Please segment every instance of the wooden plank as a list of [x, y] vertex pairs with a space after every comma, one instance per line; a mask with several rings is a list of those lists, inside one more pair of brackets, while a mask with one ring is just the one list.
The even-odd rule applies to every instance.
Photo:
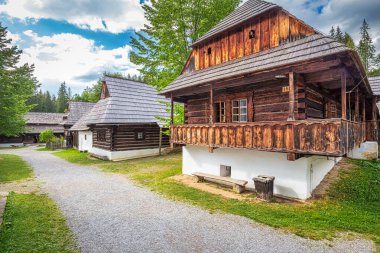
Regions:
[[194, 58], [195, 66], [195, 70], [199, 70], [199, 47], [196, 47], [194, 50]]
[[221, 42], [221, 38], [218, 38], [215, 42], [215, 64], [217, 65], [221, 63], [222, 61], [222, 53]]
[[228, 61], [229, 59], [229, 38], [228, 34], [224, 36], [221, 41], [221, 46], [222, 58], [221, 62], [224, 63]]
[[215, 43], [214, 41], [210, 43], [209, 47], [211, 50], [211, 54], [209, 56], [209, 65], [210, 67], [215, 65], [216, 59], [215, 60], [216, 56], [215, 47]]
[[199, 69], [204, 69], [204, 46], [200, 46], [202, 47], [199, 47], [199, 53], [198, 51], [199, 55]]
[[208, 50], [210, 47], [209, 43], [208, 45], [205, 45], [204, 50], [204, 67], [205, 69], [209, 67], [210, 65], [210, 55], [208, 54]]
[[260, 40], [260, 51], [262, 51], [266, 50], [270, 48], [270, 43], [269, 24], [269, 14], [265, 15], [263, 15], [260, 20], [260, 31], [261, 35]]
[[342, 115], [342, 119], [347, 120], [347, 107], [346, 102], [347, 104], [346, 84], [347, 80], [346, 79], [346, 72], [344, 71], [342, 71], [341, 76], [341, 99]]
[[236, 40], [237, 54], [237, 58], [240, 58], [244, 56], [244, 27], [242, 27], [238, 29], [236, 33], [237, 35]]
[[288, 121], [295, 120], [295, 110], [296, 106], [295, 91], [296, 91], [295, 87], [294, 72], [290, 72], [289, 75], [289, 112]]
[[251, 30], [251, 24], [246, 24], [244, 30], [244, 55], [247, 56], [251, 54], [252, 52], [252, 39], [249, 38], [249, 34]]
[[255, 30], [255, 38], [256, 39], [252, 40], [253, 46], [253, 52], [256, 53], [260, 52], [261, 50], [261, 30], [260, 19], [257, 19], [253, 24], [251, 28]]
[[283, 44], [288, 43], [289, 39], [289, 15], [286, 13], [282, 11], [281, 11], [279, 15], [279, 36], [280, 44]]
[[237, 45], [236, 40], [237, 34], [236, 36], [236, 31], [232, 32], [230, 32], [229, 39], [229, 60], [233, 60], [237, 58]]
[[278, 15], [278, 11], [274, 11], [270, 13], [270, 48], [273, 48], [279, 46], [279, 28]]

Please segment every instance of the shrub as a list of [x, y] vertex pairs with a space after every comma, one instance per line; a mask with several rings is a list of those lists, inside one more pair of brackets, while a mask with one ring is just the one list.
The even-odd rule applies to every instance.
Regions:
[[51, 142], [56, 138], [52, 129], [48, 129], [44, 130], [44, 131], [40, 133], [39, 137], [39, 141], [42, 142], [47, 142], [45, 143]]

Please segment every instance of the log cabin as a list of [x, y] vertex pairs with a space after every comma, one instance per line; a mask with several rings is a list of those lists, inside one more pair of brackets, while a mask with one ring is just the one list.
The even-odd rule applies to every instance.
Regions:
[[63, 119], [66, 115], [62, 113], [56, 113], [34, 112], [29, 112], [24, 116], [26, 123], [25, 132], [16, 137], [4, 137], [0, 136], [0, 146], [17, 146], [26, 144], [30, 144], [39, 143], [39, 136], [41, 132], [48, 129], [52, 129], [56, 137], [62, 137], [64, 134], [64, 129], [61, 124]]
[[162, 134], [163, 123], [155, 117], [169, 118], [169, 114], [166, 109], [164, 102], [168, 102], [165, 97], [158, 95], [157, 91], [153, 87], [141, 82], [134, 81], [122, 78], [117, 78], [105, 76], [102, 83], [101, 99], [92, 109], [88, 116], [84, 119], [85, 123], [92, 133], [92, 146], [89, 152], [96, 157], [112, 161], [129, 159], [157, 155], [160, 153], [161, 149], [169, 146], [169, 136]]
[[65, 139], [66, 141], [66, 146], [70, 148], [73, 147], [77, 147], [78, 145], [78, 132], [76, 131], [70, 131], [70, 128], [83, 116], [87, 114], [88, 114], [95, 104], [96, 103], [83, 102], [69, 101], [68, 111], [66, 117], [65, 115], [64, 120], [62, 124], [64, 128]]
[[220, 176], [223, 168], [230, 168], [230, 178], [248, 181], [247, 188], [255, 188], [252, 178], [261, 175], [275, 176], [274, 194], [301, 199], [307, 199], [325, 176], [343, 156], [361, 157], [364, 153], [377, 157], [378, 114], [377, 99], [371, 88], [363, 66], [357, 53], [344, 45], [321, 33], [276, 4], [258, 0], [248, 0], [192, 44], [192, 50], [180, 76], [159, 93], [171, 99], [172, 109], [174, 101], [184, 103], [185, 109], [185, 125], [170, 125], [170, 140], [173, 145], [183, 145], [183, 173], [191, 175], [197, 172]]

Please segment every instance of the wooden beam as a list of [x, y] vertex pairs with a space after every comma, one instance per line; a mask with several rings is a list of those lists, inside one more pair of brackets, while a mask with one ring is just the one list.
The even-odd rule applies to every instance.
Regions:
[[372, 99], [372, 120], [375, 120], [373, 121], [377, 120], [378, 117], [376, 116], [378, 115], [377, 110], [377, 99], [378, 98], [374, 97]]
[[214, 99], [213, 84], [211, 84], [210, 87], [209, 91], [210, 101], [210, 116], [209, 123], [212, 125], [215, 121], [215, 117], [214, 113], [215, 115], [214, 108]]
[[170, 99], [170, 124], [171, 126], [174, 122], [174, 105], [173, 98], [173, 94], [171, 94]]
[[338, 68], [334, 69], [317, 72], [312, 73], [308, 74], [305, 74], [305, 82], [308, 83], [312, 83], [327, 82], [337, 80], [341, 79], [340, 78], [341, 73], [342, 69]]
[[359, 88], [357, 88], [355, 92], [355, 121], [357, 121], [358, 123], [359, 119], [359, 101], [360, 97], [359, 96]]
[[342, 119], [347, 120], [347, 101], [346, 84], [347, 80], [346, 79], [346, 73], [347, 72], [343, 71], [341, 73], [341, 99], [342, 115]]
[[296, 100], [295, 93], [295, 87], [294, 72], [290, 72], [289, 75], [289, 112], [288, 121], [296, 120], [295, 119], [295, 104]]
[[159, 130], [159, 154], [161, 157], [162, 153], [162, 127], [160, 127]]
[[366, 98], [364, 95], [362, 98], [362, 120], [365, 124], [366, 120]]

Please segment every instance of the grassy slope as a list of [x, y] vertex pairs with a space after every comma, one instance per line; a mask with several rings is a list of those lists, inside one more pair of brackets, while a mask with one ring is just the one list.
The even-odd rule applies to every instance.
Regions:
[[[367, 162], [353, 161], [357, 167], [348, 173], [342, 174], [341, 179], [330, 191], [331, 200], [320, 200], [305, 204], [265, 203], [254, 203], [227, 199], [174, 182], [168, 178], [181, 172], [181, 156], [177, 154], [158, 158], [154, 157], [116, 163], [100, 164], [105, 171], [125, 174], [140, 183], [171, 198], [197, 205], [212, 211], [221, 211], [243, 216], [274, 227], [282, 228], [301, 236], [317, 239], [331, 238], [339, 232], [355, 232], [372, 239], [380, 246], [380, 218], [378, 214], [380, 210], [380, 162]], [[81, 164], [86, 164], [81, 159]], [[83, 155], [82, 159], [88, 159]]]
[[18, 156], [14, 155], [9, 155], [1, 154], [0, 157], [0, 183], [2, 182], [6, 182], [24, 179], [25, 179], [32, 176], [32, 171], [29, 165], [23, 160]]
[[56, 205], [47, 196], [28, 194], [27, 195], [11, 193], [8, 198], [6, 209], [4, 216], [4, 222], [0, 229], [0, 252], [17, 253], [25, 252], [26, 253], [39, 252], [50, 253], [60, 252], [64, 253], [73, 252], [79, 252], [75, 245], [74, 237], [66, 225], [65, 221]]

